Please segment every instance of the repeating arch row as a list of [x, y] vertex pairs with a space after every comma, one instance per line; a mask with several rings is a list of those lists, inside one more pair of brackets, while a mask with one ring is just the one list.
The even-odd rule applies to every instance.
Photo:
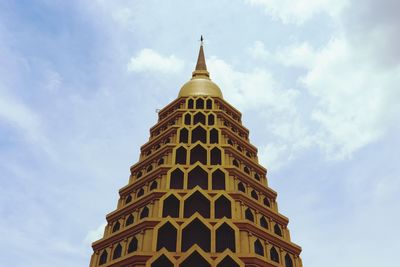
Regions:
[[128, 254], [134, 253], [140, 249], [139, 244], [139, 240], [138, 236], [133, 236], [126, 240], [127, 241], [122, 241], [115, 244], [111, 247], [103, 250], [99, 252], [98, 262], [98, 266], [103, 265], [111, 260], [115, 260], [119, 258]]
[[263, 228], [267, 230], [269, 230], [275, 234], [281, 237], [283, 237], [283, 233], [282, 226], [278, 223], [274, 221], [266, 216], [262, 214], [258, 214], [255, 217], [255, 213], [252, 209], [248, 208], [247, 207], [244, 211], [244, 219], [245, 219], [259, 225]]
[[239, 267], [244, 266], [240, 260], [235, 258], [232, 254], [228, 253], [222, 257], [218, 258], [214, 261], [199, 251], [198, 250], [194, 250], [188, 254], [177, 261], [172, 257], [167, 257], [164, 253], [156, 257], [153, 262], [148, 266], [153, 267], [172, 267], [176, 266], [183, 267], [209, 267], [213, 266], [220, 267]]
[[184, 125], [190, 126], [191, 125], [195, 125], [199, 124], [212, 126], [216, 124], [216, 118], [217, 118], [215, 114], [210, 112], [206, 113], [201, 111], [194, 113], [187, 113], [183, 114], [183, 121]]
[[214, 102], [212, 98], [207, 98], [199, 97], [197, 98], [188, 98], [186, 103], [187, 105], [186, 107], [189, 109], [213, 109], [213, 102]]
[[197, 186], [205, 190], [210, 190], [208, 189], [217, 190], [225, 190], [227, 183], [227, 176], [224, 171], [218, 168], [212, 171], [208, 171], [200, 165], [196, 165], [193, 169], [189, 170], [184, 170], [180, 168], [177, 168], [170, 172], [168, 176], [169, 186], [170, 189], [191, 189]]
[[126, 205], [132, 202], [134, 200], [132, 199], [137, 199], [143, 196], [144, 196], [154, 190], [158, 189], [158, 187], [159, 185], [157, 180], [155, 180], [148, 183], [142, 187], [131, 192], [122, 197], [123, 204]]
[[194, 128], [190, 130], [189, 129], [185, 127], [180, 129], [179, 131], [179, 135], [178, 142], [186, 144], [200, 142], [206, 144], [206, 143], [211, 144], [218, 144], [219, 140], [219, 132], [217, 129], [213, 128], [208, 130], [199, 125]]
[[[221, 253], [228, 249], [232, 252], [236, 252], [236, 243], [238, 232], [236, 227], [227, 222], [223, 222], [217, 225], [212, 226], [202, 220], [198, 217], [194, 217], [191, 221], [180, 226], [173, 222], [168, 221], [162, 225], [157, 229], [156, 246], [157, 251], [158, 251], [164, 248], [168, 251], [175, 252], [185, 252], [189, 250], [194, 246], [197, 246], [206, 252]], [[176, 242], [179, 237], [181, 242]]]
[[190, 164], [191, 165], [195, 164], [198, 162], [205, 165], [222, 165], [222, 151], [218, 147], [208, 148], [203, 147], [200, 143], [188, 150], [182, 146], [176, 149], [175, 158], [175, 163], [177, 164], [186, 165]]
[[204, 218], [210, 218], [221, 219], [225, 217], [228, 218], [232, 218], [232, 202], [229, 196], [223, 194], [217, 195], [212, 198], [208, 197], [200, 191], [196, 190], [182, 198], [181, 196], [173, 194], [172, 193], [163, 199], [162, 204], [162, 217], [183, 218], [188, 218], [197, 213]]
[[[260, 239], [256, 239], [253, 245], [254, 253], [258, 255], [263, 257], [267, 257], [268, 259], [277, 263], [281, 263], [282, 261], [282, 255], [280, 255], [279, 251], [281, 250], [273, 245], [266, 246], [268, 245], [264, 245], [265, 242], [260, 241]], [[293, 256], [286, 252], [283, 261], [284, 266], [287, 267], [293, 267]]]
[[249, 196], [255, 201], [263, 204], [265, 207], [272, 208], [272, 200], [268, 197], [254, 189], [252, 187], [241, 181], [237, 181], [236, 190], [239, 192], [241, 192]]
[[106, 232], [113, 233], [114, 233], [119, 231], [125, 228], [150, 216], [150, 208], [147, 206], [143, 206], [145, 207], [140, 208], [121, 218], [115, 221], [109, 223], [107, 227], [109, 230]]

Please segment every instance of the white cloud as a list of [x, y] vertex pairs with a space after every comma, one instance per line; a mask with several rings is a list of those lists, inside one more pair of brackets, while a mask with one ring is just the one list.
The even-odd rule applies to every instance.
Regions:
[[285, 23], [292, 23], [301, 24], [316, 14], [322, 12], [326, 13], [333, 17], [338, 15], [343, 8], [348, 4], [348, 0], [300, 0], [296, 1], [286, 0], [248, 0], [244, 1], [251, 4], [251, 5], [263, 7], [266, 13], [280, 20]]
[[92, 243], [93, 242], [102, 238], [104, 233], [104, 228], [105, 230], [106, 223], [102, 223], [102, 224], [98, 226], [98, 228], [89, 231], [83, 240], [84, 244], [91, 245]]
[[255, 41], [253, 45], [252, 46], [248, 48], [248, 52], [253, 58], [258, 59], [264, 59], [264, 60], [270, 57], [270, 52], [266, 49], [265, 44], [261, 41]]
[[358, 44], [351, 43], [344, 39], [339, 38], [331, 41], [326, 47], [315, 55], [315, 63], [310, 70], [302, 80], [310, 93], [317, 100], [317, 106], [313, 109], [312, 118], [320, 124], [320, 138], [316, 141], [326, 149], [330, 157], [337, 158], [347, 157], [360, 148], [378, 139], [393, 122], [394, 117], [399, 111], [395, 100], [400, 98], [398, 87], [400, 80], [400, 67], [390, 69], [382, 68], [370, 62], [367, 52]]
[[284, 90], [266, 69], [255, 69], [249, 72], [244, 72], [233, 69], [233, 66], [220, 59], [214, 57], [207, 60], [208, 67], [217, 84], [222, 88], [226, 98], [241, 110], [252, 109], [262, 107], [269, 109], [272, 109], [277, 112], [288, 111], [293, 111], [293, 102], [297, 97], [299, 93], [298, 91], [290, 89]]
[[41, 129], [41, 121], [39, 116], [35, 112], [25, 105], [8, 94], [0, 91], [1, 92], [0, 101], [0, 120], [7, 122], [13, 127], [20, 132], [22, 136], [33, 141], [37, 141], [43, 139], [43, 135]]
[[136, 57], [132, 57], [129, 62], [127, 66], [128, 71], [133, 72], [144, 72], [148, 71], [151, 72], [174, 73], [180, 72], [184, 66], [184, 61], [178, 58], [174, 55], [164, 56], [151, 49], [145, 48], [138, 53]]
[[308, 68], [314, 65], [315, 61], [315, 53], [316, 53], [309, 43], [305, 42], [300, 44], [294, 44], [283, 48], [279, 50], [275, 56], [277, 61], [282, 64], [286, 66], [303, 67]]

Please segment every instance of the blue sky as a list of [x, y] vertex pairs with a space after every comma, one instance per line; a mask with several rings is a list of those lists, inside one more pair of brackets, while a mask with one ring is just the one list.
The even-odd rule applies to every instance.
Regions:
[[289, 217], [292, 240], [303, 247], [303, 266], [316, 267], [393, 266], [400, 246], [398, 241], [400, 177], [400, 104], [400, 60], [399, 45], [400, 18], [397, 14], [400, 7], [399, 1], [304, 0], [164, 1], [108, 1], [104, 0], [80, 1], [4, 1], [0, 2], [0, 207], [0, 266], [67, 267], [88, 265], [91, 252], [90, 243], [101, 235], [106, 214], [116, 208], [118, 190], [128, 182], [129, 167], [137, 161], [140, 146], [148, 140], [148, 130], [158, 120], [154, 109], [161, 108], [176, 98], [181, 85], [189, 79], [196, 60], [200, 34], [205, 35], [205, 52], [212, 79], [221, 87], [226, 100], [242, 111], [244, 125], [250, 129], [250, 141], [259, 148], [260, 163], [268, 168], [269, 185], [277, 191], [280, 212]]

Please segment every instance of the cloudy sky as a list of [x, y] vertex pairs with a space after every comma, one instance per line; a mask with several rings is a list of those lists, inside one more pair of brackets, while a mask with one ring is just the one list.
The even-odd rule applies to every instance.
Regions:
[[205, 51], [212, 78], [222, 89], [225, 99], [243, 112], [243, 123], [250, 131], [250, 141], [258, 147], [260, 163], [268, 168], [270, 186], [277, 191], [280, 212], [289, 217], [292, 240], [303, 247], [302, 259], [305, 267], [396, 266], [395, 258], [400, 248], [398, 226], [400, 222], [400, 151], [400, 51], [400, 21], [398, 0], [260, 0], [182, 1], [62, 0], [13, 1], [0, 0], [0, 266], [64, 267], [88, 266], [91, 253], [90, 245], [102, 232], [106, 214], [116, 208], [118, 189], [127, 184], [130, 166], [138, 160], [139, 147], [148, 140], [149, 129], [158, 120], [155, 111], [176, 98], [181, 85], [189, 79], [197, 57], [200, 33], [205, 36]]

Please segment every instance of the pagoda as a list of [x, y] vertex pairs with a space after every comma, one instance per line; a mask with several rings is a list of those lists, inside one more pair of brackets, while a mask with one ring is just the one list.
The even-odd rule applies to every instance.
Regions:
[[103, 237], [92, 244], [93, 252], [89, 267], [208, 267], [212, 266], [223, 267], [267, 266], [302, 267], [302, 262], [300, 257], [301, 247], [291, 242], [288, 226], [288, 218], [279, 213], [276, 199], [278, 194], [267, 185], [267, 170], [258, 163], [257, 148], [249, 142], [249, 130], [242, 125], [240, 112], [224, 100], [220, 88], [210, 79], [201, 42], [197, 63], [191, 79], [183, 85], [177, 98], [158, 112], [158, 122], [151, 128], [149, 141], [142, 146], [139, 161], [130, 168], [129, 183], [119, 190], [119, 198], [116, 210], [106, 215], [107, 223]]

